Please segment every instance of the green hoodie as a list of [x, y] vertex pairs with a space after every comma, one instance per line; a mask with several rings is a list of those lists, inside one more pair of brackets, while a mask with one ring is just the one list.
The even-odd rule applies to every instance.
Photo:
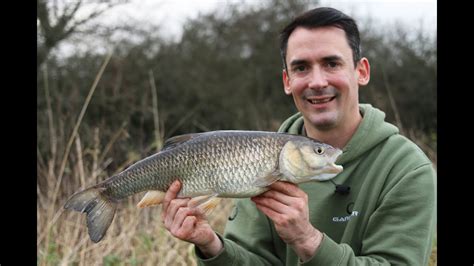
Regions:
[[[336, 162], [345, 169], [332, 180], [337, 184], [350, 185], [350, 193], [345, 195], [335, 192], [335, 185], [330, 182], [310, 182], [299, 185], [308, 194], [310, 220], [314, 227], [323, 232], [324, 237], [319, 248], [310, 260], [301, 263], [293, 250], [280, 239], [271, 221], [262, 213], [257, 210], [254, 203], [248, 199], [239, 199], [235, 201], [235, 207], [227, 223], [224, 236], [219, 236], [224, 244], [224, 249], [215, 257], [205, 260], [196, 248], [196, 253], [199, 265], [384, 265], [427, 265], [430, 257], [436, 221], [436, 174], [431, 162], [415, 144], [398, 133], [398, 128], [384, 121], [385, 113], [367, 104], [360, 104], [360, 110], [363, 117], [362, 122]], [[302, 114], [297, 113], [283, 123], [278, 131], [296, 134], [304, 134]]]

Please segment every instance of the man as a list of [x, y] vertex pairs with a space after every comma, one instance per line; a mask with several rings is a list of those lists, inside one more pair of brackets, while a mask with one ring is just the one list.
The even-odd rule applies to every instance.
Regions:
[[436, 220], [435, 172], [430, 161], [416, 145], [399, 134], [396, 127], [384, 121], [385, 113], [367, 104], [358, 104], [358, 87], [366, 85], [370, 78], [370, 67], [368, 59], [360, 56], [359, 32], [353, 19], [332, 8], [317, 8], [300, 15], [281, 32], [281, 52], [284, 65], [283, 80], [285, 93], [292, 96], [299, 112], [285, 121], [278, 131], [306, 135], [344, 150], [337, 163], [344, 166], [344, 171], [333, 179], [334, 184], [342, 184], [351, 191], [335, 191], [333, 182], [306, 183], [299, 186], [284, 182], [277, 182], [271, 185], [271, 190], [257, 197], [236, 200], [236, 206], [226, 226], [224, 236], [220, 236], [213, 231], [202, 214], [185, 206], [190, 199], [175, 199], [180, 187], [179, 182], [174, 183], [166, 194], [163, 206], [163, 220], [167, 229], [176, 237], [195, 244], [199, 264], [207, 265], [340, 265], [379, 264], [426, 265], [429, 260]]

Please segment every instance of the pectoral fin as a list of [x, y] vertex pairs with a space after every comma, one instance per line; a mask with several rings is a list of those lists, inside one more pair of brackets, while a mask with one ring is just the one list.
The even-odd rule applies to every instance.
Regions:
[[137, 205], [137, 207], [142, 208], [161, 204], [164, 198], [165, 194], [164, 192], [156, 190], [150, 190], [152, 191], [148, 191], [145, 195], [140, 201]]
[[276, 173], [272, 173], [272, 174], [262, 177], [257, 177], [252, 184], [253, 186], [258, 187], [266, 187], [272, 184], [277, 181], [282, 177]]
[[188, 203], [188, 207], [195, 208], [199, 208], [201, 212], [207, 214], [205, 215], [209, 215], [214, 209], [218, 204], [221, 198], [217, 198], [217, 194], [212, 194], [210, 195], [198, 196], [191, 199]]

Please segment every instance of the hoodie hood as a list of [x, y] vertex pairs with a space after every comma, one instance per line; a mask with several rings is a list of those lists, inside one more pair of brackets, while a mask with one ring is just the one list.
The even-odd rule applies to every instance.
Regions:
[[[385, 121], [385, 113], [369, 104], [359, 104], [359, 109], [362, 116], [362, 120], [355, 133], [343, 149], [343, 153], [335, 163], [344, 164], [357, 158], [378, 144], [391, 136], [400, 133], [397, 127]], [[306, 135], [304, 128], [304, 122], [302, 114], [298, 112], [283, 122], [283, 123], [277, 132], [284, 132], [292, 134]]]

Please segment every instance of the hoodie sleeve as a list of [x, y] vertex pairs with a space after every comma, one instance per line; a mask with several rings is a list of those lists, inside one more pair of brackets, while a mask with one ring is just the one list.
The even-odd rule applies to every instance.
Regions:
[[224, 244], [224, 249], [216, 256], [205, 260], [199, 250], [195, 249], [198, 265], [282, 265], [281, 260], [277, 257], [277, 253], [274, 249], [272, 231], [271, 233], [270, 223], [267, 218], [256, 209], [249, 199], [241, 199], [235, 201], [235, 205], [232, 216], [226, 225], [225, 234], [225, 238], [217, 234]]
[[412, 171], [401, 178], [382, 198], [376, 211], [372, 214], [362, 239], [362, 247], [358, 257], [348, 244], [338, 244], [325, 234], [323, 241], [313, 257], [301, 265], [427, 265], [430, 257], [436, 222], [436, 184], [435, 179], [436, 175], [432, 166], [427, 164]]

